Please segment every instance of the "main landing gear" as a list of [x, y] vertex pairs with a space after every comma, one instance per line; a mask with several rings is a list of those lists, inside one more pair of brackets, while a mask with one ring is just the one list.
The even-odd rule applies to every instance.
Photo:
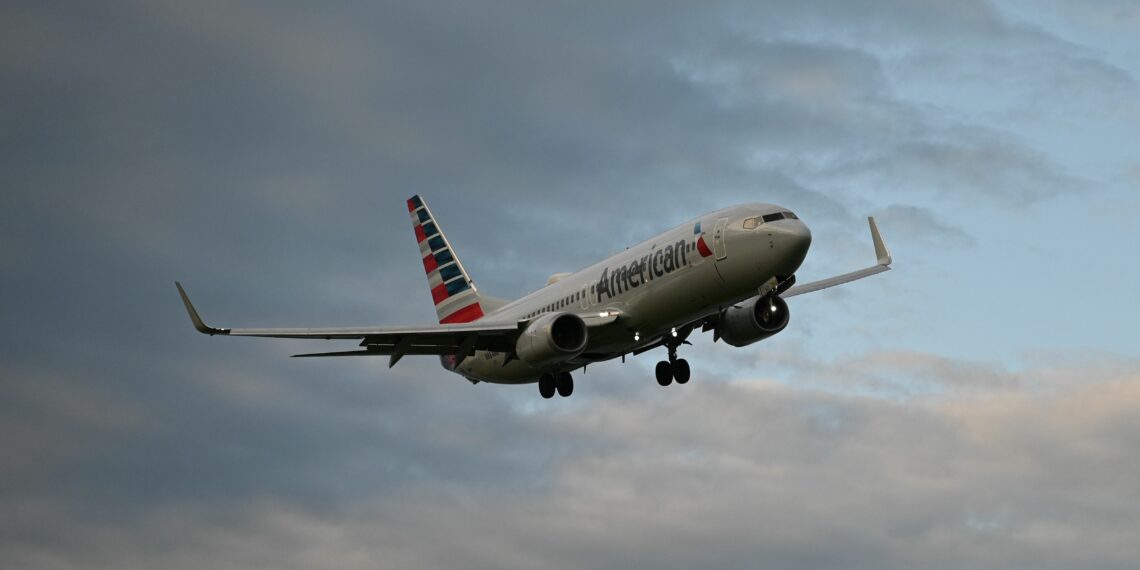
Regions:
[[668, 360], [658, 362], [655, 372], [658, 384], [662, 386], [667, 386], [675, 380], [679, 384], [684, 384], [688, 382], [690, 378], [690, 367], [686, 360], [677, 358], [676, 349], [676, 345], [667, 345], [668, 351]]
[[572, 375], [568, 372], [560, 372], [558, 373], [546, 373], [541, 376], [539, 380], [539, 388], [541, 396], [545, 399], [549, 399], [553, 397], [556, 391], [562, 397], [569, 397], [573, 392], [574, 385]]

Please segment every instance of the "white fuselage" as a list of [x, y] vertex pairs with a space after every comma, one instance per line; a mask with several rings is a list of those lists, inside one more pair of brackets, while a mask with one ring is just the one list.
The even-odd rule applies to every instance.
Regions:
[[[805, 224], [793, 217], [756, 223], [746, 222], [788, 210], [771, 204], [750, 204], [716, 211], [682, 224], [593, 265], [566, 276], [533, 293], [500, 307], [485, 318], [497, 321], [525, 321], [551, 312], [620, 312], [621, 319], [610, 326], [591, 328], [586, 350], [580, 356], [565, 363], [563, 370], [574, 370], [592, 362], [609, 359], [648, 346], [675, 329], [715, 314], [733, 304], [755, 296], [774, 278], [792, 276], [803, 261], [811, 244], [811, 233]], [[479, 351], [455, 366], [455, 356], [441, 356], [444, 367], [472, 380], [496, 383], [533, 383], [544, 372], [502, 352]]]

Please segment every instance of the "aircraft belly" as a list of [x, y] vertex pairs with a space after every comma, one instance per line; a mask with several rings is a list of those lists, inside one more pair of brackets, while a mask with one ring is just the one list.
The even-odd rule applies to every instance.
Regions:
[[517, 359], [506, 362], [507, 354], [502, 352], [482, 351], [477, 351], [464, 361], [453, 371], [467, 378], [489, 383], [510, 384], [532, 383], [536, 381], [542, 372]]

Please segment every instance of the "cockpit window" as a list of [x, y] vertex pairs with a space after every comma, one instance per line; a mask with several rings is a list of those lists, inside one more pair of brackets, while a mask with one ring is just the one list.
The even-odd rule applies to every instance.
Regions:
[[747, 218], [743, 222], [743, 228], [747, 230], [754, 229], [763, 223], [772, 222], [783, 219], [787, 219], [798, 220], [799, 218], [793, 213], [789, 211], [784, 211], [764, 215], [760, 217]]
[[789, 211], [784, 211], [764, 215], [762, 218], [764, 222], [771, 222], [783, 219], [789, 219], [798, 220], [799, 218], [793, 213]]

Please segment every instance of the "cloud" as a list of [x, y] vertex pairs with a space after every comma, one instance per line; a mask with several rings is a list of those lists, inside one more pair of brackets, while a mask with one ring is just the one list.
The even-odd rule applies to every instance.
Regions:
[[154, 421], [143, 409], [118, 399], [105, 386], [77, 384], [71, 376], [59, 371], [36, 372], [6, 365], [3, 371], [4, 382], [0, 386], [0, 435], [7, 457], [0, 469], [0, 477], [9, 481], [26, 478], [34, 479], [75, 464], [102, 452], [119, 438], [138, 430]]
[[[202, 337], [191, 330], [170, 282], [182, 279], [207, 320], [220, 326], [427, 323], [433, 317], [403, 199], [424, 194], [484, 292], [514, 296], [702, 212], [747, 200], [783, 203], [819, 228], [850, 228], [852, 260], [869, 259], [862, 212], [877, 212], [886, 232], [927, 251], [976, 245], [949, 213], [983, 202], [999, 213], [1084, 195], [1091, 183], [1070, 170], [1067, 153], [1011, 127], [1008, 108], [1022, 106], [1050, 116], [1094, 117], [1099, 100], [1127, 101], [1135, 85], [1129, 68], [984, 2], [687, 2], [438, 4], [243, 2], [8, 3], [0, 11], [0, 179], [0, 283], [5, 297], [0, 418], [7, 456], [0, 470], [0, 567], [624, 566], [803, 567], [1134, 566], [1135, 511], [1129, 502], [1136, 363], [1115, 370], [1053, 362], [1018, 370], [1006, 360], [924, 353], [907, 342], [932, 324], [904, 280], [888, 324], [867, 332], [865, 308], [834, 305], [827, 324], [893, 340], [874, 350], [843, 354], [845, 338], [825, 348], [779, 337], [779, 350], [751, 352], [701, 346], [701, 375], [690, 386], [658, 390], [644, 361], [590, 367], [572, 401], [542, 402], [530, 386], [471, 386], [425, 359], [408, 358], [390, 372], [381, 360], [302, 362], [285, 358], [308, 345]], [[1060, 98], [1026, 101], [1060, 85]]]
[[942, 221], [929, 209], [913, 206], [894, 204], [875, 214], [879, 222], [891, 228], [892, 232], [897, 232], [899, 236], [909, 241], [921, 241], [931, 244], [956, 246], [961, 247], [975, 245], [975, 240], [971, 235], [962, 229], [948, 225]]
[[1127, 0], [1097, 0], [1078, 4], [1056, 1], [1045, 2], [1046, 12], [1054, 13], [1080, 25], [1101, 33], [1108, 32], [1118, 32], [1132, 29], [1135, 25], [1140, 24], [1140, 7]]
[[[1134, 559], [1135, 506], [1126, 500], [1137, 465], [1131, 450], [1139, 429], [1140, 376], [1071, 369], [1026, 371], [1025, 377], [1062, 375], [1070, 381], [1045, 391], [1023, 390], [1021, 384], [987, 383], [980, 390], [918, 398], [907, 402], [764, 382], [716, 382], [661, 389], [644, 377], [636, 395], [595, 395], [588, 406], [530, 414], [509, 411], [472, 425], [467, 414], [390, 422], [373, 413], [332, 423], [364, 423], [372, 434], [339, 453], [308, 457], [318, 469], [299, 469], [304, 462], [286, 461], [312, 484], [320, 472], [341, 483], [340, 500], [306, 503], [269, 485], [268, 492], [232, 495], [219, 505], [172, 496], [107, 522], [29, 498], [5, 504], [4, 521], [20, 513], [35, 526], [48, 525], [59, 538], [48, 545], [7, 540], [5, 562], [25, 567], [49, 562], [62, 567], [162, 566], [172, 568], [228, 565], [437, 567], [461, 562], [470, 567], [526, 567], [535, 565], [665, 567], [761, 565], [786, 568], [837, 564], [857, 568], [1013, 566], [1124, 568]], [[375, 464], [374, 439], [415, 433], [419, 455], [438, 449], [444, 462], [393, 487], [383, 481], [395, 472], [357, 478], [353, 457]], [[426, 397], [453, 411], [463, 408], [453, 396], [463, 386], [451, 385]], [[943, 366], [930, 359], [909, 369], [918, 378]], [[421, 399], [389, 381], [405, 404]], [[535, 452], [550, 459], [531, 469], [524, 458]], [[495, 459], [472, 471], [476, 454]], [[302, 411], [290, 416], [314, 427]], [[836, 364], [831, 372], [841, 376], [848, 367]]]
[[978, 198], [1006, 205], [1038, 202], [1061, 195], [1085, 192], [1090, 183], [1063, 172], [1040, 154], [1001, 140], [1000, 136], [979, 135], [957, 140], [950, 139], [912, 140], [836, 164], [831, 174], [889, 191], [896, 191], [904, 183], [921, 192], [929, 192], [944, 200], [958, 202], [964, 197]]

